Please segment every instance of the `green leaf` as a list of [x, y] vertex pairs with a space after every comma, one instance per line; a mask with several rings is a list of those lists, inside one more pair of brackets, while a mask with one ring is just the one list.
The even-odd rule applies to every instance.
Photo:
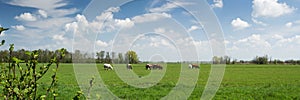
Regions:
[[13, 57], [12, 60], [18, 64], [22, 62], [23, 62], [23, 61], [15, 57]]
[[14, 44], [10, 44], [10, 46], [9, 51], [13, 51], [14, 49]]
[[56, 69], [52, 69], [53, 72], [57, 72], [57, 70]]
[[18, 88], [14, 88], [13, 91], [17, 93], [19, 92], [19, 89]]
[[40, 98], [44, 100], [46, 97], [46, 95], [42, 95]]
[[53, 96], [56, 97], [59, 95], [55, 93], [54, 92]]
[[27, 88], [24, 90], [24, 94], [25, 93], [29, 92]]
[[29, 56], [33, 53], [29, 51], [26, 51], [25, 54]]

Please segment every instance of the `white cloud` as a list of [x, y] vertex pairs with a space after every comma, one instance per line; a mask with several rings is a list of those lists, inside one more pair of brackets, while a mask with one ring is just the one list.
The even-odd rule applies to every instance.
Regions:
[[[45, 0], [41, 1], [31, 0], [10, 0], [6, 2], [4, 2], [11, 5], [30, 8], [37, 9], [36, 11], [28, 12], [24, 12], [14, 18], [18, 20], [18, 21], [22, 21], [23, 26], [12, 26], [12, 28], [14, 28], [17, 30], [22, 30], [24, 30], [23, 31], [17, 31], [16, 30], [16, 34], [11, 34], [12, 38], [13, 37], [17, 39], [13, 42], [17, 45], [18, 44], [33, 49], [37, 48], [38, 49], [45, 49], [43, 48], [52, 49], [56, 49], [62, 47], [64, 47], [70, 49], [70, 43], [72, 43], [72, 34], [65, 34], [64, 29], [65, 24], [72, 22], [75, 19], [67, 15], [75, 14], [78, 10], [75, 8], [64, 7], [68, 5], [68, 2], [67, 2], [63, 0]], [[33, 39], [36, 40], [29, 44], [24, 44], [24, 42], [28, 41], [32, 41]], [[45, 41], [46, 42], [41, 42], [41, 41]], [[26, 29], [22, 29], [25, 28], [26, 26]]]
[[288, 38], [283, 38], [276, 43], [276, 45], [280, 46], [284, 46], [294, 44], [300, 45], [300, 35], [295, 35], [294, 37]]
[[252, 34], [251, 36], [247, 37], [237, 40], [233, 41], [226, 45], [227, 47], [227, 51], [229, 55], [235, 58], [240, 59], [244, 59], [251, 60], [252, 58], [253, 57], [257, 55], [258, 56], [264, 55], [269, 53], [272, 48], [272, 46], [264, 37], [259, 34]]
[[264, 26], [268, 26], [269, 25], [261, 21], [257, 20], [253, 18], [252, 17], [252, 21], [256, 24]]
[[293, 26], [293, 23], [291, 22], [289, 22], [284, 25], [289, 28]]
[[214, 4], [211, 6], [214, 8], [222, 8], [223, 6], [223, 0], [213, 0]]
[[132, 20], [137, 23], [141, 23], [154, 21], [166, 18], [170, 18], [173, 17], [169, 14], [165, 13], [149, 13], [142, 15], [133, 17]]
[[156, 33], [165, 33], [167, 31], [163, 28], [158, 28], [153, 31]]
[[255, 17], [278, 17], [283, 15], [293, 13], [291, 12], [295, 11], [295, 8], [291, 7], [285, 3], [281, 3], [277, 1], [279, 0], [253, 0], [253, 4], [252, 8], [253, 8], [252, 16]]
[[188, 32], [190, 32], [200, 29], [200, 27], [196, 26], [191, 26], [188, 30]]
[[26, 29], [23, 25], [17, 25], [15, 26], [10, 26], [13, 28], [19, 31], [22, 31]]
[[46, 11], [42, 10], [38, 10], [38, 12], [43, 18], [47, 18], [48, 16]]
[[35, 21], [38, 19], [30, 13], [24, 13], [18, 16], [15, 16], [15, 19], [22, 21]]
[[127, 18], [125, 20], [115, 19], [116, 25], [120, 27], [127, 28], [133, 27], [134, 25], [134, 23], [131, 19]]
[[64, 39], [63, 35], [57, 35], [57, 34], [53, 36], [53, 39], [56, 40], [64, 40]]
[[66, 1], [62, 0], [45, 0], [41, 1], [31, 0], [13, 0], [7, 3], [9, 4], [19, 6], [26, 7], [30, 7], [35, 8], [42, 9], [47, 12], [48, 12], [47, 16], [57, 17], [61, 17], [72, 14], [78, 11], [76, 10], [78, 9], [73, 8], [67, 9], [60, 8], [65, 6], [69, 4]]
[[280, 40], [284, 39], [284, 37], [278, 34], [276, 34], [271, 37], [276, 40]]
[[246, 28], [250, 27], [250, 24], [248, 22], [244, 21], [239, 18], [235, 19], [231, 22], [232, 27], [237, 30], [245, 29]]
[[111, 7], [107, 9], [106, 12], [119, 12], [120, 11], [120, 7]]
[[103, 47], [107, 47], [108, 45], [109, 44], [100, 40], [97, 40], [96, 43], [98, 46]]
[[187, 2], [174, 1], [172, 2], [168, 2], [165, 4], [159, 7], [149, 9], [149, 12], [153, 12], [151, 13], [156, 12], [154, 13], [168, 12], [179, 7], [180, 6], [184, 6], [192, 4]]

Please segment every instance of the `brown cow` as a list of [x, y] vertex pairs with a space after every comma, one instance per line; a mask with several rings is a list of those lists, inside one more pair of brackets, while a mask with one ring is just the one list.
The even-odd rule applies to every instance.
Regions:
[[199, 65], [193, 64], [189, 64], [189, 68], [193, 69], [194, 68], [200, 68]]
[[146, 70], [158, 69], [162, 70], [163, 68], [161, 65], [155, 64], [154, 65], [150, 64], [146, 64], [145, 68], [146, 66]]

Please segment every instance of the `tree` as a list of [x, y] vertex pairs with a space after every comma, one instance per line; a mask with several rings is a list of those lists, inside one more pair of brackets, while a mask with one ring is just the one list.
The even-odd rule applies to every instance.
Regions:
[[224, 56], [224, 60], [226, 64], [230, 64], [231, 60], [232, 59], [228, 56]]
[[236, 64], [237, 63], [237, 59], [234, 59], [232, 62], [232, 64]]
[[80, 50], [75, 50], [75, 52], [73, 58], [72, 57], [73, 62], [78, 63], [79, 63], [82, 58], [82, 54], [81, 54]]
[[105, 63], [111, 63], [110, 53], [108, 52], [106, 52]]
[[124, 61], [123, 55], [124, 54], [120, 53], [118, 55], [118, 63], [123, 63]]
[[104, 63], [104, 61], [105, 51], [100, 51], [100, 62], [103, 63]]
[[139, 59], [135, 51], [129, 50], [131, 51], [127, 51], [127, 53], [125, 54], [126, 56], [127, 61], [128, 59], [128, 63], [133, 64], [135, 64], [139, 62]]
[[100, 61], [100, 56], [101, 58], [100, 53], [101, 52], [96, 52], [96, 56], [97, 56], [96, 62], [99, 63]]
[[261, 57], [256, 56], [253, 60], [252, 62], [256, 64], [268, 64], [268, 58], [269, 60], [268, 55], [266, 55]]

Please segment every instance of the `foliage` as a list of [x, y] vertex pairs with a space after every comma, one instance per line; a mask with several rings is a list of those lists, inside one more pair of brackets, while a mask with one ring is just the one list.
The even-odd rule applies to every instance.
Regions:
[[266, 55], [261, 57], [256, 56], [253, 60], [252, 62], [256, 64], [268, 64], [269, 63], [268, 60], [268, 56]]
[[[61, 49], [56, 53], [55, 54], [49, 63], [45, 66], [39, 66], [38, 64], [38, 60], [37, 60], [39, 56], [38, 51], [28, 52], [25, 53], [29, 57], [28, 61], [21, 60], [13, 56], [12, 53], [14, 49], [14, 45], [12, 44], [11, 44], [9, 50], [9, 61], [8, 65], [2, 64], [1, 69], [1, 78], [0, 76], [2, 91], [1, 95], [6, 99], [33, 99], [44, 98], [51, 94], [55, 97], [57, 96], [55, 89], [55, 86], [57, 81], [56, 77], [56, 73], [58, 69], [60, 60], [65, 56], [65, 49]], [[47, 94], [37, 96], [38, 87], [39, 85], [38, 81], [47, 73], [50, 68], [52, 64], [56, 64], [56, 68], [54, 69], [53, 70], [52, 82], [50, 86], [49, 86], [47, 90]], [[22, 63], [26, 62], [25, 67], [21, 66], [21, 62]]]
[[217, 56], [215, 56], [211, 59], [213, 60], [213, 64], [230, 64], [231, 62], [231, 58], [228, 56], [221, 57]]
[[127, 51], [126, 55], [125, 53], [125, 57], [126, 59], [125, 60], [129, 62], [127, 63], [134, 64], [135, 64], [139, 62], [139, 59], [135, 51], [129, 50], [131, 51]]

